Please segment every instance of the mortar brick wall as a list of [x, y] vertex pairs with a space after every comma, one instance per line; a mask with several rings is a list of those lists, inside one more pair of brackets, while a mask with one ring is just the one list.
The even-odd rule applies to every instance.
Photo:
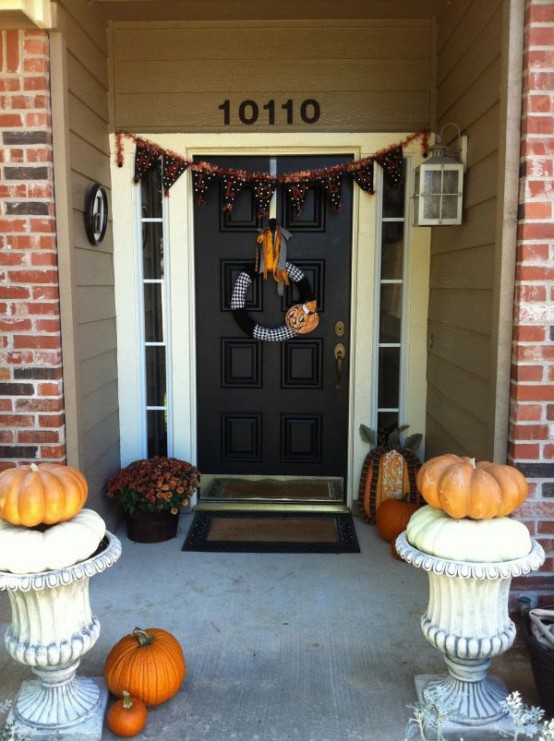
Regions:
[[62, 376], [62, 365], [53, 174], [53, 161], [49, 79], [49, 42], [46, 32], [35, 30], [1, 30], [0, 35], [0, 422], [0, 470], [20, 463], [34, 460], [64, 462], [66, 457]]
[[554, 584], [554, 277], [554, 0], [527, 0], [525, 15], [525, 41], [523, 75], [522, 125], [516, 278], [512, 364], [509, 453], [511, 462], [521, 470], [530, 482], [530, 497], [517, 513], [545, 548], [546, 560], [539, 573], [524, 580], [528, 588], [533, 583], [542, 588]]

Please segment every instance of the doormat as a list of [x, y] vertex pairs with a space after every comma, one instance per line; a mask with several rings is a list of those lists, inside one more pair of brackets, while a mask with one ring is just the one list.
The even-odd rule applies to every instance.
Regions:
[[342, 500], [343, 496], [341, 482], [333, 480], [281, 480], [269, 479], [253, 480], [237, 478], [216, 478], [210, 482], [206, 491], [202, 491], [201, 495], [202, 499], [230, 500], [249, 499], [256, 499], [317, 501], [334, 499], [335, 500]]
[[194, 519], [182, 549], [184, 551], [272, 553], [360, 553], [353, 519], [350, 513], [277, 512], [227, 511], [200, 511], [195, 513]]

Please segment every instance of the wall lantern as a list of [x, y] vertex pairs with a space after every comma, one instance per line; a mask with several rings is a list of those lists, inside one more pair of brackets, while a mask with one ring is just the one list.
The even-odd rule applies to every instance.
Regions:
[[[444, 125], [436, 137], [435, 143], [431, 147], [431, 153], [428, 159], [415, 169], [414, 214], [414, 226], [434, 226], [457, 225], [462, 224], [462, 209], [465, 162], [465, 152], [467, 145], [467, 135], [461, 136], [457, 125], [449, 123]], [[458, 131], [457, 144], [457, 149], [452, 150], [442, 143], [442, 133], [448, 126], [454, 126]]]

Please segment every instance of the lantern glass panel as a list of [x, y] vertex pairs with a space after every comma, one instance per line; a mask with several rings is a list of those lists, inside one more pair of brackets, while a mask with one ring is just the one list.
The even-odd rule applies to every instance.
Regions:
[[459, 191], [459, 174], [457, 170], [444, 170], [443, 173], [443, 181], [442, 192], [450, 194], [457, 194]]
[[441, 215], [440, 212], [441, 202], [441, 198], [439, 195], [435, 196], [430, 196], [424, 195], [423, 200], [424, 204], [423, 215], [425, 219], [439, 219]]
[[457, 195], [445, 195], [442, 199], [442, 210], [441, 217], [445, 219], [454, 219], [457, 217], [458, 205], [458, 200], [459, 200]]
[[424, 170], [424, 179], [422, 193], [441, 193], [441, 174], [440, 170]]

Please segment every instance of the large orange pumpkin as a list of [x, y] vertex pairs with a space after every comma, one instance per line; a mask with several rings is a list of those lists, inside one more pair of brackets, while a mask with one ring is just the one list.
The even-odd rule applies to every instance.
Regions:
[[141, 629], [136, 627], [132, 633], [124, 637], [114, 645], [107, 656], [104, 671], [107, 688], [120, 698], [125, 690], [142, 700], [146, 706], [160, 705], [177, 693], [185, 677], [186, 665], [182, 649], [176, 638], [167, 631], [157, 628]]
[[69, 466], [50, 463], [29, 464], [7, 469], [0, 473], [0, 518], [13, 524], [31, 527], [42, 524], [50, 525], [69, 520], [81, 511], [86, 501], [88, 493], [87, 481], [81, 472]]
[[528, 485], [524, 476], [512, 466], [484, 461], [478, 462], [470, 458], [446, 454], [431, 459], [423, 464], [417, 475], [417, 485], [427, 503], [433, 507], [444, 510], [449, 516], [458, 519], [467, 517], [479, 520], [505, 516], [511, 513], [524, 502], [528, 494]]
[[376, 518], [376, 526], [378, 531], [382, 538], [388, 542], [393, 542], [406, 528], [411, 516], [418, 508], [417, 504], [396, 499], [386, 499], [381, 503], [377, 509]]

